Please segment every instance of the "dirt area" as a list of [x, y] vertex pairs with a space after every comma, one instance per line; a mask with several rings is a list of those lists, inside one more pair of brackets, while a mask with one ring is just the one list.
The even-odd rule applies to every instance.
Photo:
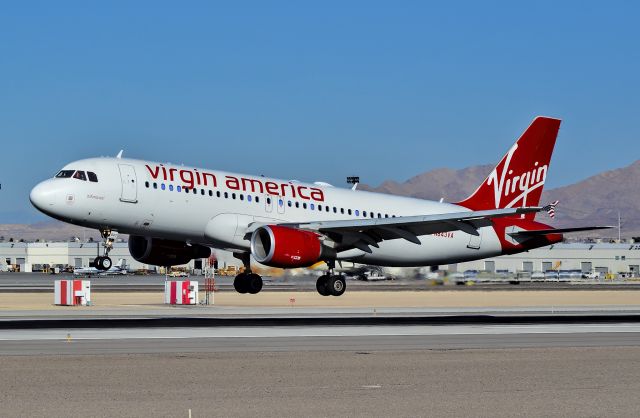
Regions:
[[[215, 294], [215, 306], [226, 306], [282, 307], [286, 306], [307, 307], [381, 307], [451, 308], [492, 307], [498, 308], [515, 307], [613, 306], [640, 306], [640, 292], [635, 292], [620, 290], [599, 290], [519, 291], [476, 291], [472, 292], [450, 291], [433, 292], [409, 291], [372, 292], [364, 291], [346, 293], [340, 297], [323, 297], [314, 292], [267, 292], [256, 295], [242, 295], [232, 292], [223, 292]], [[93, 306], [81, 309], [106, 308], [119, 308], [126, 307], [130, 309], [157, 307], [163, 304], [163, 294], [159, 292], [133, 292], [129, 293], [93, 292], [92, 297]], [[53, 293], [0, 293], [0, 310], [18, 310], [51, 309], [53, 305]], [[80, 309], [76, 307], [60, 307], [59, 309]]]

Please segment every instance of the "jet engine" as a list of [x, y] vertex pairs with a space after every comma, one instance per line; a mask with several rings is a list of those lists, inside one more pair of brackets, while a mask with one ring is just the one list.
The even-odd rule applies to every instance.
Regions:
[[153, 238], [149, 237], [131, 235], [128, 244], [130, 253], [134, 259], [142, 263], [161, 266], [169, 266], [185, 264], [196, 258], [206, 258], [210, 256], [211, 252], [210, 248], [197, 244], [193, 244], [189, 245], [185, 242]]
[[273, 267], [289, 268], [308, 267], [323, 259], [335, 257], [335, 251], [322, 244], [319, 235], [313, 232], [275, 225], [268, 225], [260, 227], [254, 231], [251, 237], [251, 253], [256, 261], [262, 264]]

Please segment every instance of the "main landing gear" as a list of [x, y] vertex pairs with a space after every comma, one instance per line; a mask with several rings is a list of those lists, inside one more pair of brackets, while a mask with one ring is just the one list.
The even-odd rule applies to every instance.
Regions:
[[238, 274], [234, 280], [234, 287], [237, 292], [243, 294], [249, 293], [250, 294], [255, 294], [259, 293], [262, 289], [263, 285], [263, 281], [260, 275], [253, 273], [249, 271]]
[[99, 256], [94, 259], [94, 265], [98, 270], [102, 270], [104, 271], [109, 270], [112, 266], [112, 261], [109, 254], [118, 235], [117, 231], [113, 231], [109, 229], [99, 230], [103, 239], [104, 252], [104, 256]]
[[250, 294], [257, 294], [262, 290], [263, 282], [261, 276], [251, 271], [250, 261], [250, 257], [248, 253], [234, 254], [235, 257], [241, 259], [245, 267], [245, 271], [237, 275], [234, 280], [234, 287], [237, 292], [243, 294], [249, 293]]
[[316, 288], [319, 294], [323, 296], [341, 296], [345, 292], [346, 288], [346, 283], [344, 275], [337, 275], [332, 273], [335, 267], [335, 262], [328, 262], [329, 272], [319, 277], [316, 283]]

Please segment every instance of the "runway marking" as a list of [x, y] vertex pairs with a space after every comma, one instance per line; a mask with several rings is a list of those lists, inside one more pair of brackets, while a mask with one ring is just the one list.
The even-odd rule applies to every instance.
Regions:
[[[73, 329], [73, 340], [118, 340], [218, 338], [277, 338], [332, 337], [401, 336], [476, 335], [553, 334], [604, 333], [640, 333], [640, 324], [548, 324], [546, 325], [485, 325], [421, 326], [324, 326], [302, 327], [244, 327], [222, 328], [157, 328], [135, 329], [124, 328], [120, 329]], [[0, 341], [41, 340], [66, 340], [69, 334], [69, 330], [57, 329], [45, 329], [41, 330], [0, 330]]]

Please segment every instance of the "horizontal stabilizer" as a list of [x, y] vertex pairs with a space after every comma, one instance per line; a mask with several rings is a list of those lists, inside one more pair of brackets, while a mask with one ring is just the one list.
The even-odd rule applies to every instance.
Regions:
[[589, 227], [580, 227], [557, 229], [552, 229], [521, 231], [509, 233], [510, 236], [515, 237], [531, 237], [547, 235], [552, 234], [559, 234], [575, 232], [594, 230], [607, 229], [614, 228], [611, 226], [591, 226]]

